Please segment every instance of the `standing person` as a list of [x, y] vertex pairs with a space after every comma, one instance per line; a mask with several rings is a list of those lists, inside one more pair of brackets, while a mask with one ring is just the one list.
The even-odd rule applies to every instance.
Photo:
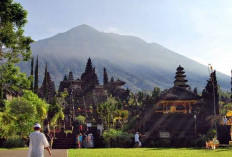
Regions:
[[80, 124], [78, 128], [80, 133], [81, 131], [82, 133], [83, 128], [82, 124]]
[[44, 149], [46, 149], [51, 157], [51, 150], [49, 146], [49, 144], [44, 134], [40, 132], [41, 128], [41, 125], [37, 123], [37, 124], [34, 125], [34, 132], [30, 133], [29, 138], [30, 139], [29, 146], [28, 157], [44, 157]]
[[88, 148], [91, 148], [91, 137], [90, 132], [87, 137], [87, 144]]
[[79, 134], [77, 134], [76, 137], [76, 148], [79, 148], [80, 144], [79, 139]]
[[224, 116], [223, 119], [223, 125], [227, 125], [227, 121], [228, 121], [226, 116]]
[[81, 132], [79, 135], [78, 141], [79, 139], [79, 148], [82, 148], [83, 137]]
[[84, 133], [82, 138], [83, 142], [81, 143], [83, 143], [83, 147], [86, 148], [87, 148], [87, 138], [86, 133]]
[[95, 147], [94, 146], [94, 138], [92, 133], [90, 134], [91, 140], [91, 148]]
[[134, 147], [137, 148], [139, 147], [139, 133], [137, 131], [135, 135], [134, 134], [135, 143]]

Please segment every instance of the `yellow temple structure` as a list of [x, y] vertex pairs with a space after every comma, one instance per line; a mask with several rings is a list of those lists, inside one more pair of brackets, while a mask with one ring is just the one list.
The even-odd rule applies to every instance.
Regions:
[[184, 73], [184, 68], [179, 65], [179, 66], [177, 69], [177, 70], [174, 83], [174, 87], [171, 88], [163, 92], [159, 99], [158, 103], [156, 104], [157, 108], [155, 112], [159, 112], [164, 114], [173, 113], [180, 113], [185, 114], [192, 113], [192, 108], [196, 107], [198, 100], [199, 102], [200, 97], [198, 94], [193, 92], [189, 90], [190, 86], [186, 84], [187, 82], [186, 78], [185, 80], [186, 75]]

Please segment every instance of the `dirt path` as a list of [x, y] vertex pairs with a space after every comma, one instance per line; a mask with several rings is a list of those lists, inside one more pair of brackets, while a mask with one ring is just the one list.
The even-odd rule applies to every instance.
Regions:
[[[0, 157], [27, 157], [27, 154], [28, 150], [26, 149], [27, 150], [19, 149], [15, 149], [13, 150], [0, 150]], [[67, 157], [67, 150], [65, 149], [53, 149], [52, 152], [52, 157]], [[46, 150], [45, 151], [45, 157], [49, 157], [49, 156]]]

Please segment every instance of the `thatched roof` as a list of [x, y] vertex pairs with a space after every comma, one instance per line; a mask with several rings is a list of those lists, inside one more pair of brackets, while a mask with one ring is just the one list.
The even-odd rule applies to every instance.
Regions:
[[180, 87], [173, 87], [167, 90], [162, 93], [159, 99], [162, 100], [198, 100], [202, 98], [197, 94], [189, 90], [184, 89]]

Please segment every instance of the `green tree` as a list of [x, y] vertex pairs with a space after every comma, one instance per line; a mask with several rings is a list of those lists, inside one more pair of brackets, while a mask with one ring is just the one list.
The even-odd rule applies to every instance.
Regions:
[[137, 100], [139, 99], [135, 99], [137, 98], [133, 95], [131, 96], [130, 97], [128, 101], [128, 105], [131, 106], [139, 106], [142, 104]]
[[97, 111], [101, 118], [104, 122], [108, 130], [109, 129], [113, 126], [113, 124], [114, 114], [117, 109], [118, 109], [117, 104], [118, 106], [118, 101], [116, 100], [111, 96], [109, 97], [108, 97], [106, 101], [102, 103], [97, 106]]
[[38, 94], [38, 54], [37, 57], [36, 62], [35, 71], [34, 84], [34, 93]]
[[33, 92], [34, 90], [34, 59], [32, 55], [31, 62], [31, 75], [32, 79], [31, 80], [31, 84], [30, 88]]
[[85, 122], [85, 117], [80, 115], [77, 117], [76, 118], [76, 122], [77, 120], [78, 124], [84, 124]]
[[38, 97], [38, 95], [29, 90], [24, 90], [23, 93], [23, 98], [24, 98], [31, 102], [36, 108], [37, 114], [36, 113], [36, 118], [37, 122], [42, 123], [43, 121], [47, 116], [49, 105], [48, 103]]
[[104, 66], [103, 73], [103, 84], [106, 85], [108, 84], [108, 77], [107, 72], [105, 67]]
[[28, 136], [28, 134], [32, 131], [31, 129], [32, 127], [36, 121], [36, 117], [37, 111], [36, 113], [36, 108], [31, 102], [24, 98], [14, 98], [10, 103], [10, 111], [11, 115], [15, 117], [14, 124], [14, 130], [16, 130], [16, 134], [22, 137]]
[[48, 112], [48, 119], [52, 127], [54, 127], [58, 124], [59, 124], [60, 121], [64, 119], [64, 113], [63, 113], [61, 105], [57, 103], [56, 96], [53, 99], [53, 100], [49, 107]]
[[123, 130], [123, 127], [126, 122], [128, 117], [128, 112], [129, 114], [128, 110], [116, 110], [114, 113], [114, 119], [113, 120], [115, 125], [115, 123], [119, 123], [119, 124]]
[[2, 112], [0, 112], [0, 137], [2, 138], [6, 138], [8, 137], [13, 136], [17, 133], [16, 132], [14, 128], [14, 123], [15, 117], [11, 115], [11, 114], [9, 106], [9, 102], [5, 102], [6, 106], [6, 109]]
[[0, 113], [0, 137], [4, 137], [4, 138], [13, 136], [18, 135], [22, 137], [23, 137], [27, 136], [30, 131], [32, 131], [32, 126], [33, 126], [35, 122], [42, 123], [45, 118], [46, 118], [48, 110], [49, 104], [48, 104], [41, 99], [35, 94], [32, 91], [28, 90], [23, 90], [23, 94], [22, 97], [18, 98], [14, 98], [13, 101], [5, 101], [6, 107], [4, 111]]
[[22, 80], [26, 80], [25, 75], [21, 74], [19, 70], [15, 67], [15, 63], [16, 63], [30, 59], [31, 52], [30, 45], [33, 42], [31, 38], [23, 35], [24, 31], [23, 28], [27, 21], [26, 19], [27, 13], [22, 7], [19, 3], [13, 3], [13, 0], [1, 0], [0, 3], [0, 75], [0, 99], [1, 107], [4, 107], [3, 94], [3, 89], [8, 88], [13, 86], [19, 89], [21, 88], [18, 83], [21, 85]]
[[159, 87], [154, 87], [154, 89], [152, 93], [152, 97], [154, 98], [158, 98], [156, 97], [160, 96], [161, 91]]
[[227, 112], [232, 111], [232, 103], [227, 103], [219, 102], [220, 104], [220, 108], [219, 112], [220, 110], [220, 115], [225, 116]]
[[22, 60], [26, 60], [30, 59], [30, 45], [29, 45], [32, 41], [33, 40], [29, 37], [25, 37], [23, 34], [24, 32], [23, 28], [27, 21], [26, 19], [27, 15], [27, 11], [23, 9], [21, 5], [18, 3], [13, 3], [13, 0], [1, 0], [0, 3], [0, 17], [1, 21], [0, 26], [0, 55], [1, 65], [5, 62], [9, 62], [16, 63]]
[[[7, 89], [11, 91], [23, 91], [20, 89], [29, 89], [30, 87], [30, 79], [27, 78], [25, 73], [21, 73], [19, 67], [15, 67], [14, 64], [11, 64], [7, 63], [3, 66], [0, 66], [0, 85], [2, 90], [5, 89]], [[1, 100], [3, 100], [3, 97], [1, 97]], [[3, 90], [2, 93], [0, 94], [3, 94]]]

